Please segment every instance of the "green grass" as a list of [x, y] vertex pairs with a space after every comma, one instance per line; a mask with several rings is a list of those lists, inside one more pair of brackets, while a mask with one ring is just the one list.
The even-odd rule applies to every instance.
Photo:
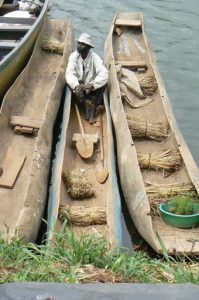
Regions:
[[194, 193], [184, 193], [184, 194], [173, 197], [169, 199], [169, 202], [171, 206], [170, 208], [170, 212], [175, 214], [182, 215], [191, 215], [194, 213], [199, 213], [198, 209], [196, 210], [194, 210], [193, 205], [193, 203], [195, 203], [199, 204], [199, 202], [198, 195], [197, 195]]
[[24, 245], [16, 240], [10, 243], [0, 238], [0, 283], [32, 281], [61, 282], [77, 283], [78, 282], [129, 282], [144, 283], [180, 283], [191, 282], [199, 285], [199, 263], [196, 258], [193, 261], [185, 257], [177, 258], [170, 258], [166, 253], [164, 257], [151, 259], [148, 254], [142, 251], [136, 252], [130, 254], [126, 249], [115, 249], [114, 252], [110, 249], [108, 242], [103, 238], [95, 234], [91, 235], [83, 234], [80, 239], [73, 233], [67, 230], [67, 226], [63, 226], [61, 233], [55, 234], [55, 244], [47, 244], [38, 246], [32, 243]]

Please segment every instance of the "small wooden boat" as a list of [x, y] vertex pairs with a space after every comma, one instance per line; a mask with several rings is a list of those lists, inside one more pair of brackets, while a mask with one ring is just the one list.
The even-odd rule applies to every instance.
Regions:
[[[110, 72], [109, 80], [110, 100], [110, 108], [116, 135], [117, 145], [117, 155], [121, 184], [126, 202], [133, 220], [140, 234], [154, 250], [161, 253], [164, 246], [169, 253], [199, 254], [199, 228], [187, 229], [181, 229], [165, 224], [159, 214], [158, 207], [161, 202], [167, 201], [170, 195], [193, 192], [198, 198], [199, 186], [199, 173], [198, 168], [180, 132], [174, 117], [171, 106], [152, 51], [150, 47], [144, 31], [143, 16], [138, 13], [118, 13], [114, 19], [106, 41], [105, 58], [105, 63]], [[157, 136], [153, 135], [152, 130], [156, 131]]]
[[[121, 213], [121, 206], [116, 175], [112, 131], [112, 127], [109, 108], [106, 94], [104, 94], [104, 98], [105, 112], [102, 113], [102, 120], [99, 116], [96, 124], [90, 125], [81, 115], [82, 124], [86, 135], [98, 136], [100, 141], [95, 146], [93, 154], [90, 158], [85, 159], [81, 157], [76, 148], [71, 146], [73, 138], [80, 130], [77, 117], [74, 106], [71, 102], [71, 92], [68, 88], [66, 92], [65, 102], [60, 140], [56, 148], [56, 157], [53, 164], [52, 183], [48, 205], [48, 241], [52, 241], [54, 232], [58, 232], [62, 226], [63, 220], [67, 217], [69, 229], [74, 231], [78, 235], [85, 233], [96, 233], [100, 235], [104, 235], [110, 242], [111, 246], [121, 246], [122, 240]], [[87, 198], [85, 194], [83, 199], [74, 199], [74, 195], [70, 193], [72, 189], [65, 184], [67, 174], [74, 174], [75, 172], [88, 181], [95, 193]], [[98, 177], [100, 169], [99, 166], [101, 158], [101, 149], [102, 145], [104, 153], [104, 165], [108, 170], [108, 178], [102, 183], [99, 182]], [[103, 134], [100, 133], [100, 126], [103, 126]], [[74, 194], [76, 198], [78, 193]]]
[[[65, 84], [65, 70], [68, 58], [72, 50], [73, 40], [73, 30], [70, 22], [59, 20], [54, 20], [46, 19], [34, 48], [33, 53], [26, 67], [14, 83], [5, 96], [2, 104], [2, 108], [0, 116], [0, 138], [1, 142], [0, 157], [0, 167], [3, 168], [3, 173], [0, 178], [0, 232], [2, 237], [11, 238], [18, 234], [25, 241], [35, 241], [39, 229], [47, 195], [47, 187], [51, 156], [51, 148], [53, 131], [53, 127], [60, 102], [62, 91]], [[43, 50], [40, 44], [47, 35], [61, 42], [63, 46], [64, 51], [63, 55]]]
[[[38, 16], [34, 15], [30, 18], [28, 12], [19, 11], [18, 4], [14, 4], [18, 1], [1, 0], [0, 3], [0, 102], [8, 89], [22, 70], [27, 62], [33, 48], [35, 42], [44, 20], [47, 12], [48, 0], [45, 1], [41, 10]], [[24, 14], [27, 14], [26, 18]]]

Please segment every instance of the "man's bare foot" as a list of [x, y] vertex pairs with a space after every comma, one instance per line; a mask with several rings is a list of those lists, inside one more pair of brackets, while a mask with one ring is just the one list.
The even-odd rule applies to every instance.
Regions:
[[85, 114], [84, 119], [88, 121], [89, 119], [89, 115], [87, 114]]

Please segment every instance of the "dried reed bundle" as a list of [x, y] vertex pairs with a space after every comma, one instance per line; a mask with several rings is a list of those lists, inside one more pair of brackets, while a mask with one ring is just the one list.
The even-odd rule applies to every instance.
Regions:
[[168, 199], [163, 197], [156, 197], [158, 198], [151, 196], [153, 195], [149, 195], [148, 198], [150, 206], [151, 214], [151, 216], [158, 216], [160, 215], [159, 210], [159, 205], [165, 203], [167, 203]]
[[146, 190], [148, 197], [150, 205], [151, 211], [151, 215], [154, 216], [159, 216], [159, 205], [163, 203], [167, 203], [169, 199], [169, 197], [177, 195], [182, 195], [190, 192], [196, 195], [197, 196], [196, 190], [191, 182], [183, 182], [167, 184], [157, 184], [147, 181], [146, 184]]
[[44, 37], [43, 35], [40, 45], [43, 50], [45, 50], [49, 51], [53, 53], [57, 53], [62, 55], [64, 51], [64, 42], [62, 42], [56, 39], [51, 36], [47, 35], [45, 35]]
[[139, 153], [137, 154], [140, 167], [144, 169], [153, 169], [157, 171], [159, 170], [172, 171], [179, 169], [182, 163], [182, 159], [180, 153], [175, 149], [169, 149], [163, 152], [155, 152], [150, 154], [146, 153], [147, 154]]
[[138, 74], [137, 77], [140, 87], [145, 97], [146, 96], [150, 96], [154, 94], [158, 86], [155, 78], [153, 74]]
[[105, 208], [99, 207], [98, 207], [72, 206], [65, 205], [59, 207], [59, 215], [61, 220], [67, 219], [70, 223], [70, 224], [82, 226], [94, 225], [95, 224], [101, 225], [102, 224], [106, 224], [106, 212]]
[[165, 196], [163, 197], [178, 195], [179, 193], [181, 194], [195, 191], [195, 188], [191, 182], [183, 182], [167, 184], [157, 184], [147, 181], [146, 184], [146, 193], [157, 197], [159, 196], [160, 197]]
[[62, 175], [62, 176], [68, 192], [73, 199], [78, 199], [89, 198], [93, 196], [94, 195], [94, 191], [91, 184], [85, 176], [77, 169], [76, 169], [66, 173], [64, 171]]
[[157, 141], [161, 141], [167, 137], [168, 137], [169, 124], [166, 122], [153, 122], [147, 121], [143, 119], [135, 117], [136, 116], [131, 116], [127, 114], [127, 119], [129, 127], [132, 137], [137, 138], [142, 138], [146, 137], [153, 140]]

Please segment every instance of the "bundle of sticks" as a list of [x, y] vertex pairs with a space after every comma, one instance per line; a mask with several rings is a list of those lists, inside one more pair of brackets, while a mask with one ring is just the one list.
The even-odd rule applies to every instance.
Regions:
[[127, 114], [127, 120], [129, 128], [130, 131], [133, 138], [144, 138], [146, 137], [153, 140], [157, 141], [161, 141], [167, 137], [168, 137], [169, 125], [167, 122], [155, 122], [147, 121], [143, 119], [133, 116], [131, 116]]
[[42, 38], [40, 45], [42, 49], [53, 53], [57, 53], [61, 55], [63, 54], [64, 48], [64, 42], [62, 42], [53, 37], [48, 35], [44, 35]]
[[141, 168], [146, 169], [152, 169], [157, 171], [159, 170], [170, 171], [174, 171], [179, 169], [182, 163], [182, 158], [179, 152], [175, 149], [168, 149], [168, 150], [161, 152], [155, 152], [150, 154], [146, 153], [137, 153], [139, 164]]

